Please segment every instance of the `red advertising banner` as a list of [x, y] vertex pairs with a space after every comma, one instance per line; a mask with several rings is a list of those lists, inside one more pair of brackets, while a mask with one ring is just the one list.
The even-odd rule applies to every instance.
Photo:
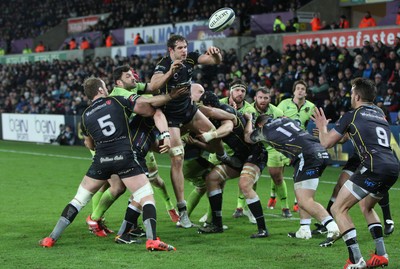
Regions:
[[96, 25], [99, 20], [99, 16], [87, 16], [83, 17], [68, 19], [68, 33], [78, 33], [86, 30], [90, 27], [88, 26]]
[[400, 37], [400, 27], [396, 26], [391, 27], [384, 27], [348, 30], [327, 31], [315, 32], [310, 32], [303, 34], [289, 34], [283, 35], [282, 40], [282, 45], [283, 47], [289, 44], [299, 44], [306, 43], [310, 46], [313, 41], [316, 41], [320, 44], [334, 44], [338, 47], [355, 48], [362, 47], [365, 40], [369, 41], [372, 43], [380, 41], [386, 45], [392, 46], [394, 43], [396, 37]]

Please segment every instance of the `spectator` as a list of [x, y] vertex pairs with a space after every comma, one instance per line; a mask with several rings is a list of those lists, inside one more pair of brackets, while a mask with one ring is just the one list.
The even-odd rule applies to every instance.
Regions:
[[400, 25], [400, 7], [399, 5], [397, 14], [396, 19], [396, 24], [399, 25]]
[[384, 106], [384, 99], [381, 97], [377, 97], [376, 100], [376, 105], [384, 112], [386, 120], [389, 122], [391, 122], [390, 119], [390, 115], [388, 110], [386, 106]]
[[395, 91], [395, 92], [400, 93], [400, 60], [398, 60], [395, 62], [395, 66], [389, 79], [388, 80], [388, 84], [390, 84], [392, 86]]
[[350, 24], [345, 15], [343, 15], [340, 17], [339, 28], [341, 29], [345, 29], [350, 28]]
[[374, 78], [374, 80], [377, 90], [377, 96], [379, 97], [383, 97], [387, 92], [387, 86], [386, 84], [382, 82], [382, 75], [379, 73], [377, 73]]
[[107, 35], [105, 42], [106, 47], [112, 47], [113, 45], [113, 38], [111, 34], [111, 33]]
[[318, 85], [311, 87], [310, 89], [313, 94], [314, 98], [314, 103], [317, 107], [321, 107], [324, 105], [324, 101], [325, 99], [329, 99], [329, 94], [328, 89], [329, 91], [329, 85], [324, 75], [320, 75], [318, 78]]
[[278, 15], [275, 19], [274, 21], [273, 28], [273, 32], [278, 33], [285, 32], [286, 30], [286, 25], [282, 22], [281, 18], [282, 17]]
[[385, 106], [389, 112], [397, 112], [399, 108], [399, 98], [394, 91], [392, 87], [388, 87], [387, 92], [388, 93], [384, 96], [383, 105]]
[[80, 50], [85, 50], [90, 49], [90, 44], [88, 40], [84, 37], [82, 37], [82, 40], [80, 46]]
[[72, 130], [72, 128], [68, 125], [66, 125], [60, 124], [60, 133], [57, 137], [56, 140], [51, 139], [50, 141], [52, 144], [65, 145], [74, 145], [75, 141], [75, 135]]
[[313, 18], [310, 23], [311, 25], [312, 32], [313, 31], [319, 31], [321, 28], [321, 23], [319, 15], [319, 13], [314, 13]]
[[400, 125], [400, 110], [397, 114], [397, 118], [395, 122], [393, 123], [396, 125]]
[[140, 33], [137, 33], [134, 39], [134, 45], [143, 44], [144, 44], [144, 40], [141, 38]]
[[0, 47], [0, 56], [6, 55], [5, 54], [5, 50], [1, 45]]
[[45, 51], [45, 47], [42, 41], [39, 41], [39, 44], [36, 46], [35, 51], [37, 53], [41, 53]]
[[69, 50], [73, 50], [77, 49], [77, 44], [75, 38], [71, 38], [71, 40], [69, 42]]
[[376, 22], [374, 18], [372, 18], [370, 11], [367, 11], [365, 14], [365, 15], [360, 22], [359, 27], [360, 28], [376, 27], [377, 26]]
[[25, 44], [25, 47], [22, 52], [24, 54], [28, 54], [32, 53], [32, 50], [28, 44]]

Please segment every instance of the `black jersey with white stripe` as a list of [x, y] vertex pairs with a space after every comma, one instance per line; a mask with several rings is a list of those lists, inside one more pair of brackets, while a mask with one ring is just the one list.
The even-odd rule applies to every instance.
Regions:
[[97, 99], [86, 109], [82, 115], [82, 123], [81, 128], [84, 135], [92, 137], [95, 143], [96, 155], [110, 155], [125, 151], [132, 151], [131, 133], [129, 127], [129, 115], [133, 112], [136, 101], [140, 96], [136, 95], [131, 95], [130, 97], [126, 98], [118, 96], [112, 96]]
[[357, 154], [360, 158], [363, 166], [372, 172], [387, 175], [395, 175], [399, 173], [399, 163], [390, 146], [391, 134], [390, 128], [384, 114], [380, 108], [374, 105], [363, 105], [343, 115], [336, 124], [334, 128], [341, 135], [348, 133]]
[[288, 118], [278, 118], [276, 119], [272, 119], [261, 128], [256, 128], [251, 135], [251, 140], [255, 142], [262, 142], [267, 143], [293, 161], [301, 154], [304, 156], [309, 155], [313, 155], [318, 158], [327, 159], [329, 156], [324, 147], [320, 144], [318, 139], [302, 129], [295, 120]]
[[156, 128], [154, 120], [152, 117], [144, 117], [140, 115], [135, 115], [130, 124], [130, 128], [132, 133], [132, 143], [135, 151], [140, 154], [144, 158], [150, 149], [152, 145], [156, 140], [156, 139], [159, 134], [159, 130]]
[[[166, 94], [170, 92], [172, 88], [180, 87], [183, 85], [190, 86], [194, 69], [194, 66], [198, 63], [198, 59], [200, 55], [198, 52], [190, 52], [187, 57], [183, 64], [182, 68], [171, 77], [168, 81], [165, 86], [160, 89], [162, 94]], [[166, 116], [180, 114], [184, 114], [193, 104], [190, 95], [190, 90], [188, 93], [181, 96], [170, 101], [163, 107], [163, 111]], [[168, 72], [173, 62], [169, 55], [166, 57], [162, 58], [155, 68], [154, 74], [160, 73], [164, 74]]]

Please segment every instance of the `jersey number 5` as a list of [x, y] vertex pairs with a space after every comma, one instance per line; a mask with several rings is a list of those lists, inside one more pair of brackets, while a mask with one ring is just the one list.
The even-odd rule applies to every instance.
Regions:
[[99, 124], [101, 129], [102, 129], [102, 133], [106, 136], [110, 136], [115, 133], [116, 129], [114, 123], [110, 120], [111, 118], [110, 114], [108, 114], [102, 117], [97, 119], [97, 120]]

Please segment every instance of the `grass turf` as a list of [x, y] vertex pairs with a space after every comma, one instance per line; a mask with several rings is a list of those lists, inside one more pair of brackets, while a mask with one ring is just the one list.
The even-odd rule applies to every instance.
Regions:
[[[147, 252], [144, 245], [119, 245], [114, 243], [113, 236], [98, 238], [89, 233], [84, 220], [91, 211], [91, 203], [85, 207], [67, 229], [54, 247], [50, 249], [43, 249], [38, 245], [38, 241], [49, 234], [53, 228], [66, 204], [72, 199], [82, 178], [90, 164], [90, 153], [83, 147], [64, 147], [31, 143], [0, 141], [0, 188], [1, 210], [0, 225], [1, 229], [0, 252], [0, 268], [86, 268], [90, 267], [105, 268], [277, 268], [342, 268], [347, 258], [347, 250], [341, 239], [332, 248], [321, 248], [317, 244], [325, 238], [321, 236], [306, 240], [299, 240], [288, 238], [287, 233], [299, 229], [298, 214], [294, 213], [292, 219], [283, 219], [279, 209], [265, 209], [266, 220], [271, 236], [263, 239], [250, 239], [249, 236], [256, 231], [256, 226], [249, 223], [246, 217], [237, 219], [231, 218], [236, 205], [237, 180], [228, 181], [224, 193], [223, 215], [225, 224], [230, 228], [223, 233], [214, 235], [199, 235], [195, 228], [189, 229], [176, 228], [167, 215], [163, 202], [157, 196], [157, 231], [162, 240], [177, 247], [177, 252]], [[358, 206], [351, 209], [351, 215], [356, 225], [360, 246], [365, 259], [369, 258], [369, 252], [374, 250], [374, 245]], [[325, 206], [341, 169], [328, 166], [321, 179], [316, 199]], [[124, 216], [128, 196], [126, 192], [106, 213], [107, 223], [110, 228], [117, 230]], [[389, 268], [400, 268], [398, 236], [399, 231], [395, 230], [393, 235], [385, 238], [386, 247], [390, 257]], [[174, 199], [169, 176], [169, 161], [167, 156], [157, 155], [160, 174], [167, 184], [172, 199]], [[269, 197], [270, 181], [265, 172], [259, 182], [257, 191], [265, 208]], [[392, 215], [396, 224], [399, 223], [399, 182], [390, 191]], [[194, 223], [205, 213], [209, 201], [204, 196], [191, 218]], [[287, 181], [290, 205], [293, 201], [293, 182], [289, 178]], [[188, 182], [185, 186], [186, 197], [190, 193], [192, 187]], [[285, 177], [290, 178], [293, 171], [289, 166], [285, 172]], [[379, 205], [375, 210], [381, 215]]]

